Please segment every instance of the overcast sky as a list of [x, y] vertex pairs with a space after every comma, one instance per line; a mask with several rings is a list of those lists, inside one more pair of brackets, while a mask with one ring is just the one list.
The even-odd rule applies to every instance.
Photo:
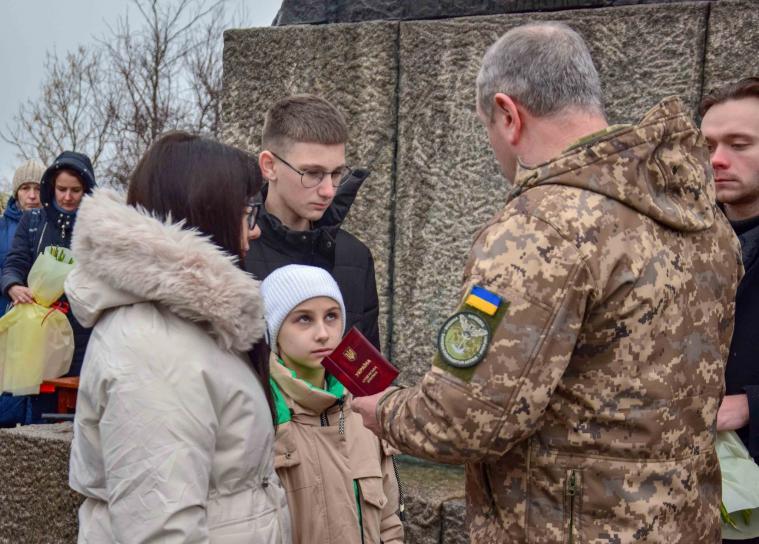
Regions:
[[[106, 30], [105, 25], [113, 22], [128, 9], [130, 2], [126, 0], [0, 0], [0, 11], [3, 23], [0, 33], [0, 127], [4, 132], [23, 101], [38, 96], [43, 76], [43, 67], [46, 51], [56, 51], [60, 56], [82, 44], [90, 44]], [[281, 4], [281, 0], [229, 0], [231, 9], [239, 9], [242, 5], [245, 18], [251, 27], [270, 25]], [[0, 185], [4, 179], [10, 180], [18, 163], [14, 148], [0, 139]]]

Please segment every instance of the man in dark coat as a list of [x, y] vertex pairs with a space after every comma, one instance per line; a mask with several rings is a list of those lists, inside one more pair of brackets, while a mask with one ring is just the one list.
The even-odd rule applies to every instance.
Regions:
[[347, 140], [347, 127], [341, 114], [328, 102], [315, 96], [301, 95], [285, 98], [274, 105], [267, 114], [263, 132], [263, 150], [259, 157], [259, 165], [268, 182], [261, 194], [262, 207], [258, 221], [263, 235], [252, 243], [245, 262], [246, 269], [261, 281], [275, 269], [290, 264], [316, 265], [329, 271], [340, 287], [346, 306], [346, 330], [355, 325], [375, 346], [380, 347], [378, 323], [378, 300], [373, 257], [366, 245], [340, 227], [368, 172], [361, 170], [352, 171], [345, 165], [345, 144]]
[[[726, 368], [726, 395], [719, 409], [717, 423], [717, 430], [735, 430], [745, 444], [754, 460], [759, 462], [759, 344], [756, 337], [759, 320], [759, 78], [752, 77], [718, 89], [703, 99], [701, 110], [703, 119], [701, 128], [710, 146], [711, 160], [715, 175], [716, 195], [741, 243], [745, 274], [739, 286], [736, 297], [735, 327]], [[759, 543], [757, 538], [744, 541]]]
[[[42, 177], [40, 187], [40, 198], [43, 208], [28, 211], [23, 214], [15, 235], [12, 248], [8, 254], [3, 268], [0, 289], [3, 294], [9, 296], [15, 304], [32, 302], [32, 295], [27, 285], [27, 277], [38, 255], [42, 254], [47, 246], [70, 247], [71, 237], [76, 218], [76, 213], [83, 195], [91, 193], [96, 184], [91, 161], [85, 154], [65, 150], [45, 172]], [[68, 376], [78, 376], [89, 336], [91, 331], [81, 326], [70, 311], [67, 316], [74, 332], [75, 350], [70, 370]]]

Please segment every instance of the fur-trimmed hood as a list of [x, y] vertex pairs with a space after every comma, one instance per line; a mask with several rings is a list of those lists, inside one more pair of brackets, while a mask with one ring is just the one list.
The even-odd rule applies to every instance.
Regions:
[[71, 247], [76, 266], [66, 281], [65, 290], [75, 316], [85, 326], [92, 327], [105, 311], [121, 306], [144, 302], [154, 302], [162, 305], [178, 316], [204, 325], [223, 349], [243, 351], [248, 349], [263, 336], [265, 328], [258, 281], [237, 266], [234, 257], [228, 255], [196, 230], [183, 229], [181, 223], [164, 222], [142, 209], [126, 205], [122, 196], [112, 190], [100, 189], [83, 199], [73, 235]]

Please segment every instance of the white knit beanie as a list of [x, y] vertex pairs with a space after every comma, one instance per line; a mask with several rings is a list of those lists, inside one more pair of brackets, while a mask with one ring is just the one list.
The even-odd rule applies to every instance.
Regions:
[[267, 325], [267, 341], [272, 351], [278, 353], [277, 341], [280, 328], [286, 317], [293, 309], [306, 300], [318, 297], [327, 297], [339, 302], [344, 334], [346, 315], [344, 302], [338, 285], [329, 273], [321, 268], [303, 265], [289, 265], [278, 269], [265, 278], [260, 287], [264, 305], [264, 314]]
[[35, 183], [40, 184], [42, 176], [45, 171], [45, 167], [39, 160], [32, 159], [25, 162], [15, 170], [12, 185], [13, 196], [16, 197], [18, 189], [25, 183]]

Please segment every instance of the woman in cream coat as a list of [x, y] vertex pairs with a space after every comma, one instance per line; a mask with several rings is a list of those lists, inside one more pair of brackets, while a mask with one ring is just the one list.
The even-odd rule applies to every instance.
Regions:
[[82, 369], [70, 465], [70, 487], [87, 497], [79, 511], [79, 543], [290, 543], [290, 525], [285, 495], [273, 468], [273, 432], [271, 400], [262, 384], [269, 382], [260, 342], [264, 329], [258, 283], [237, 265], [255, 232], [255, 208], [248, 199], [260, 189], [260, 178], [253, 158], [231, 147], [183, 133], [171, 133], [152, 145], [133, 174], [126, 205], [115, 193], [103, 189], [83, 201], [71, 244], [76, 266], [66, 282], [66, 292], [76, 317], [93, 330]]

